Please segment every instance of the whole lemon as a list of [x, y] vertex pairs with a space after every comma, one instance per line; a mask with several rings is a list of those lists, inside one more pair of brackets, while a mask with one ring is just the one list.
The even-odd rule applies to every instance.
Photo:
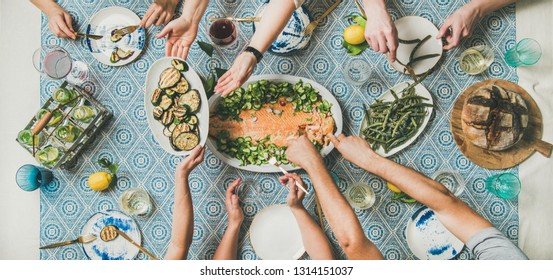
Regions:
[[106, 172], [97, 172], [95, 173], [90, 175], [88, 179], [88, 186], [93, 190], [98, 191], [102, 191], [108, 188], [112, 180], [112, 175]]
[[346, 42], [352, 45], [357, 45], [362, 43], [365, 41], [364, 32], [364, 28], [357, 24], [354, 24], [344, 29], [343, 37]]
[[402, 191], [398, 188], [389, 182], [387, 182], [387, 186], [392, 192], [397, 193], [401, 193]]

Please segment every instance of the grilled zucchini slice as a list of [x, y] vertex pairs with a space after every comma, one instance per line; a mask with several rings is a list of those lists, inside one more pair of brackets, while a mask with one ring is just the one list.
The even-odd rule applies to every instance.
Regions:
[[116, 31], [118, 31], [118, 29], [114, 29], [114, 31], [113, 29], [111, 33], [110, 40], [113, 42], [117, 42], [121, 40], [125, 35], [116, 34]]
[[196, 115], [193, 115], [189, 116], [189, 117], [187, 121], [187, 123], [193, 125], [197, 125], [199, 120], [198, 121], [198, 117]]
[[151, 102], [154, 106], [158, 106], [160, 104], [161, 98], [163, 91], [160, 89], [156, 89], [152, 95], [151, 100]]
[[173, 105], [173, 100], [169, 97], [167, 95], [163, 95], [161, 99], [161, 101], [159, 105], [162, 109], [166, 110]]
[[165, 91], [166, 95], [171, 96], [169, 97], [173, 98], [175, 94], [175, 91], [170, 89], [165, 89]]
[[173, 67], [180, 71], [186, 72], [187, 70], [188, 72], [188, 65], [184, 61], [177, 59], [173, 59], [171, 63]]
[[134, 51], [128, 50], [129, 51], [124, 51], [124, 50], [120, 48], [116, 48], [116, 50], [115, 50], [118, 57], [123, 60], [128, 58], [132, 56], [134, 53]]
[[182, 77], [178, 83], [172, 89], [177, 92], [183, 94], [187, 92], [189, 88], [189, 84], [187, 80], [183, 77]]
[[171, 137], [169, 137], [169, 142], [172, 148], [176, 151], [182, 151], [182, 149], [180, 149], [176, 146], [174, 144], [173, 138]]
[[190, 113], [195, 113], [199, 110], [201, 103], [201, 101], [200, 96], [198, 91], [194, 89], [192, 89], [179, 97], [179, 99], [177, 103], [179, 106], [188, 106], [190, 109]]
[[195, 134], [190, 132], [184, 132], [180, 134], [177, 137], [172, 139], [173, 144], [179, 149], [186, 151], [192, 150], [193, 148], [199, 144], [199, 139], [198, 135]]
[[168, 67], [170, 68], [167, 68], [162, 72], [160, 76], [160, 80], [158, 84], [161, 89], [164, 89], [169, 88], [174, 86], [179, 82], [181, 78], [181, 74], [178, 70], [173, 67]]
[[153, 111], [153, 115], [156, 120], [160, 120], [162, 118], [164, 111], [162, 107], [158, 106], [154, 107]]
[[174, 118], [174, 116], [172, 110], [168, 110], [164, 112], [161, 119], [161, 123], [166, 126], [168, 126], [173, 122]]
[[113, 63], [118, 63], [116, 62], [120, 61], [120, 57], [117, 54], [117, 49], [113, 51], [110, 57], [110, 62]]
[[188, 110], [186, 107], [175, 107], [173, 111], [174, 114], [177, 119], [182, 120], [187, 116]]
[[171, 137], [172, 133], [169, 128], [170, 127], [165, 127], [163, 131], [163, 134], [167, 137]]

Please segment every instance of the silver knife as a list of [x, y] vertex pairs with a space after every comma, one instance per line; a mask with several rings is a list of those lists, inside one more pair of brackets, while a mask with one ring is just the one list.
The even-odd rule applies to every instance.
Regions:
[[137, 28], [138, 30], [139, 26], [137, 25], [133, 25], [135, 26], [129, 26], [114, 30], [112, 34], [113, 35], [123, 36], [127, 34], [133, 33]]

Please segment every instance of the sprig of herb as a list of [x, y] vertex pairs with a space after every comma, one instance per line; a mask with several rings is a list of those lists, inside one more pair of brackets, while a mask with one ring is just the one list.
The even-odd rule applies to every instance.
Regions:
[[[206, 92], [207, 97], [210, 98], [214, 94], [214, 90], [217, 80], [228, 70], [222, 68], [214, 67], [210, 63], [210, 68], [207, 80], [206, 78], [202, 78], [203, 85]], [[210, 44], [202, 41], [197, 41], [198, 44], [201, 50], [205, 52], [210, 58], [213, 56], [214, 47]]]

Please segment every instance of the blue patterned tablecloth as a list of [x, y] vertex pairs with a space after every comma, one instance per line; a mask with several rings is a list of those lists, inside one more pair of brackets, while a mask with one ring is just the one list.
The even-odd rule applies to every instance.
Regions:
[[[71, 171], [55, 171], [55, 181], [41, 191], [40, 224], [40, 244], [46, 244], [77, 237], [87, 219], [99, 210], [118, 209], [117, 200], [122, 192], [131, 187], [145, 187], [154, 199], [156, 210], [149, 219], [137, 219], [143, 234], [143, 245], [157, 256], [163, 256], [169, 244], [173, 203], [173, 172], [181, 157], [168, 154], [157, 144], [148, 126], [143, 102], [145, 78], [150, 65], [164, 55], [164, 39], [154, 38], [161, 28], [150, 28], [147, 33], [146, 49], [140, 58], [127, 66], [114, 68], [98, 63], [88, 52], [83, 40], [72, 41], [55, 38], [47, 28], [47, 18], [42, 19], [42, 44], [60, 44], [75, 57], [88, 63], [91, 68], [91, 80], [83, 86], [109, 108], [115, 114], [113, 119], [84, 153], [76, 166]], [[493, 173], [472, 163], [457, 149], [449, 128], [449, 116], [455, 99], [467, 86], [490, 77], [517, 81], [515, 69], [507, 67], [501, 54], [515, 43], [515, 8], [511, 5], [488, 16], [478, 23], [472, 37], [463, 41], [461, 46], [446, 53], [437, 71], [423, 82], [433, 95], [437, 109], [435, 116], [417, 142], [391, 159], [430, 176], [437, 170], [448, 168], [460, 172], [466, 182], [466, 189], [460, 197], [488, 219], [515, 243], [518, 236], [518, 220], [517, 201], [507, 201], [496, 198], [485, 190], [484, 179]], [[336, 96], [344, 113], [344, 130], [346, 134], [357, 134], [363, 115], [362, 103], [371, 103], [390, 87], [407, 78], [391, 68], [382, 55], [367, 50], [361, 56], [369, 62], [373, 70], [370, 82], [361, 88], [351, 86], [343, 78], [341, 68], [349, 59], [341, 45], [343, 29], [350, 24], [343, 17], [356, 10], [353, 1], [345, 1], [330, 16], [321, 22], [312, 39], [309, 49], [284, 57], [267, 54], [255, 70], [255, 74], [280, 73], [310, 78], [324, 85]], [[239, 253], [242, 259], [256, 259], [247, 231], [255, 214], [263, 207], [273, 204], [285, 203], [287, 191], [279, 184], [276, 174], [257, 174], [234, 169], [224, 164], [208, 150], [204, 162], [190, 175], [190, 186], [193, 197], [195, 216], [193, 243], [189, 255], [189, 259], [211, 259], [228, 223], [223, 200], [227, 184], [238, 176], [256, 180], [261, 186], [260, 200], [243, 199], [242, 204], [246, 217], [242, 227], [239, 243]], [[421, 204], [414, 205], [393, 201], [384, 181], [347, 162], [335, 150], [325, 160], [328, 167], [341, 178], [340, 188], [343, 192], [347, 185], [355, 181], [366, 181], [375, 190], [377, 197], [375, 205], [367, 211], [356, 211], [366, 235], [377, 245], [387, 259], [414, 259], [406, 243], [405, 230], [408, 219]], [[467, 1], [435, 0], [402, 0], [389, 2], [389, 9], [394, 20], [406, 15], [419, 15], [440, 26], [450, 13]], [[141, 16], [146, 12], [150, 1], [117, 0], [93, 0], [77, 1], [59, 0], [60, 5], [68, 10], [75, 19], [79, 29], [83, 30], [92, 15], [103, 8], [116, 5], [129, 8]], [[478, 76], [469, 76], [461, 71], [457, 60], [463, 49], [478, 44], [487, 44], [493, 48], [496, 58], [489, 70]], [[88, 175], [101, 169], [96, 162], [102, 156], [120, 164], [119, 179], [116, 187], [103, 192], [91, 191], [87, 185]], [[232, 51], [217, 50], [213, 58], [207, 57], [195, 43], [190, 50], [188, 63], [203, 76], [208, 72], [208, 62], [228, 68], [233, 61]], [[252, 17], [263, 0], [220, 0], [210, 1], [207, 14], [222, 10], [239, 17]], [[41, 259], [82, 259], [86, 257], [80, 246], [76, 245], [41, 251]], [[332, 4], [332, 0], [308, 0], [305, 4], [315, 18], [319, 16]], [[45, 100], [60, 83], [42, 79], [41, 84], [41, 102]], [[346, 258], [329, 227], [326, 223], [324, 229], [331, 241], [338, 258]], [[251, 23], [241, 25], [240, 37], [243, 43], [252, 36]], [[315, 205], [312, 195], [308, 195], [304, 202], [315, 218]], [[208, 41], [203, 23], [197, 36], [199, 40]], [[472, 257], [465, 248], [458, 258], [465, 259]], [[304, 172], [299, 172], [309, 185], [310, 181]], [[139, 260], [147, 257], [139, 254]]]

